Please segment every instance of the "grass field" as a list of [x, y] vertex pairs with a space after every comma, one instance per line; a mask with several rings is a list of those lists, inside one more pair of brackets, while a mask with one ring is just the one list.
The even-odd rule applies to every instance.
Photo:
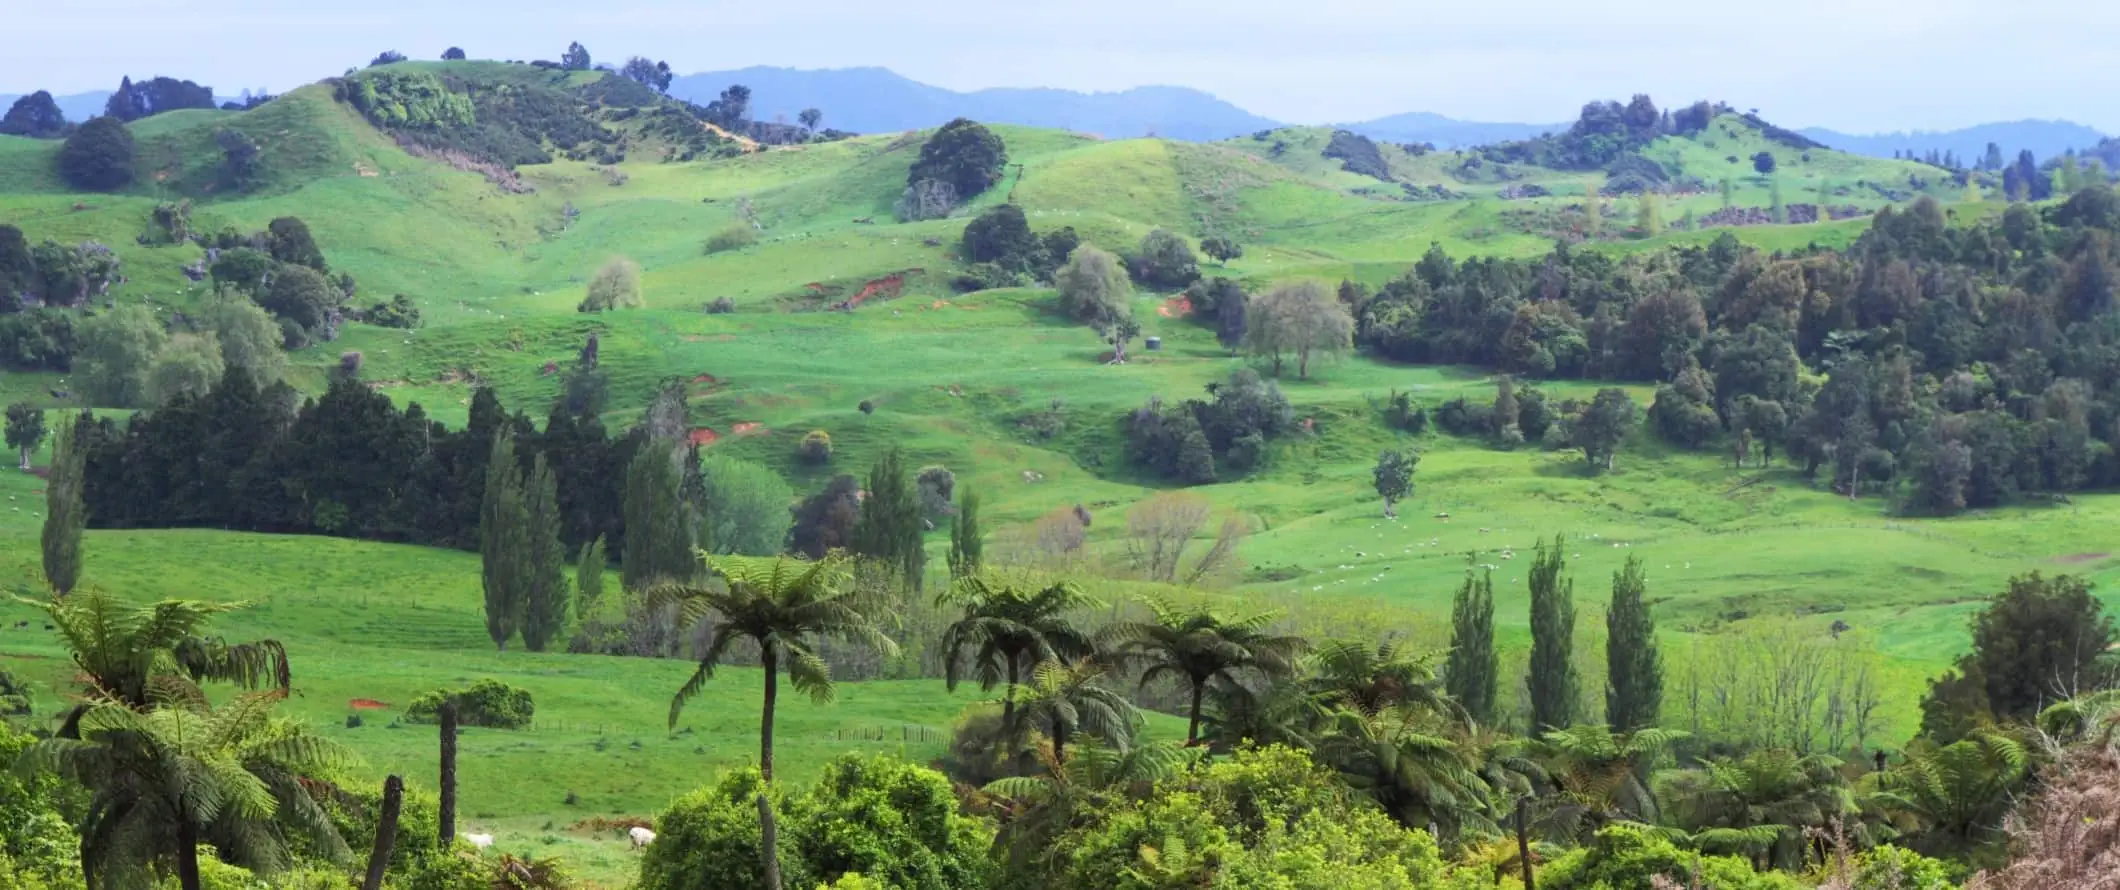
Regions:
[[[1116, 561], [1127, 508], [1162, 487], [1126, 468], [1116, 418], [1154, 396], [1185, 399], [1243, 364], [1155, 295], [1139, 295], [1134, 312], [1163, 348], [1108, 367], [1094, 333], [1056, 318], [1044, 289], [952, 294], [946, 284], [964, 217], [901, 226], [889, 215], [920, 142], [886, 135], [688, 164], [625, 163], [623, 184], [591, 165], [564, 161], [521, 170], [534, 194], [502, 194], [479, 176], [409, 157], [318, 85], [246, 113], [183, 112], [141, 122], [140, 183], [121, 195], [70, 195], [49, 171], [53, 144], [0, 136], [0, 216], [38, 240], [104, 240], [121, 254], [128, 278], [113, 298], [183, 310], [206, 291], [180, 275], [200, 249], [135, 244], [156, 202], [190, 196], [197, 228], [255, 230], [285, 213], [307, 220], [333, 266], [356, 275], [363, 304], [404, 292], [421, 304], [427, 325], [411, 332], [349, 325], [339, 341], [297, 353], [294, 381], [313, 389], [344, 349], [365, 354], [364, 379], [450, 424], [461, 423], [475, 382], [493, 386], [506, 404], [539, 414], [559, 385], [544, 367], [569, 362], [591, 331], [599, 334], [615, 426], [630, 422], [664, 377], [693, 379], [695, 418], [725, 435], [714, 448], [776, 468], [801, 491], [901, 447], [913, 465], [944, 464], [986, 498], [986, 525], [998, 529], [1081, 503], [1096, 512], [1091, 551]], [[2019, 571], [2090, 573], [2110, 599], [2119, 494], [1921, 522], [1890, 517], [1881, 501], [1836, 498], [1786, 468], [1735, 470], [1715, 455], [1679, 453], [1637, 433], [1610, 474], [1587, 475], [1577, 455], [1394, 433], [1375, 408], [1395, 388], [1430, 404], [1459, 395], [1491, 399], [1493, 382], [1480, 372], [1348, 358], [1281, 384], [1318, 433], [1277, 444], [1266, 471], [1196, 490], [1249, 524], [1248, 572], [1208, 596], [1304, 616], [1345, 613], [1434, 645], [1446, 638], [1449, 597], [1470, 562], [1493, 562], [1504, 650], [1521, 653], [1527, 636], [1521, 565], [1497, 555], [1564, 532], [1587, 626], [1595, 623], [1609, 576], [1629, 554], [1642, 558], [1672, 659], [1716, 644], [1709, 632], [1737, 620], [1790, 619], [1814, 635], [1842, 620], [1885, 657], [1890, 739], [1912, 732], [1921, 683], [1966, 647], [1965, 621], [1976, 600]], [[593, 877], [618, 883], [628, 868], [622, 842], [565, 831], [587, 816], [646, 813], [755, 753], [758, 673], [728, 669], [668, 732], [667, 701], [689, 667], [681, 662], [493, 651], [482, 627], [476, 556], [413, 547], [203, 531], [89, 533], [87, 583], [131, 598], [184, 597], [252, 603], [220, 624], [231, 637], [275, 636], [294, 652], [298, 714], [360, 752], [371, 770], [433, 781], [434, 734], [377, 711], [346, 727], [352, 698], [403, 704], [434, 687], [493, 676], [534, 691], [539, 725], [525, 732], [472, 731], [463, 744], [466, 828], [497, 830], [507, 850], [562, 853]], [[1041, 231], [1068, 224], [1104, 247], [1127, 248], [1152, 229], [1237, 233], [1247, 252], [1219, 273], [1258, 283], [1301, 274], [1384, 282], [1437, 242], [1454, 254], [1536, 255], [1549, 241], [1510, 225], [1504, 210], [1580, 203], [1587, 176], [1528, 170], [1557, 197], [1503, 202], [1495, 184], [1447, 181], [1447, 152], [1418, 157], [1384, 147], [1397, 178], [1467, 192], [1465, 201], [1409, 202], [1357, 192], [1397, 190], [1322, 159], [1325, 130], [1278, 131], [1291, 148], [1275, 157], [1259, 139], [1199, 145], [1000, 127], [1017, 170], [972, 209], [1014, 197]], [[832, 706], [788, 698], [780, 713], [780, 758], [798, 781], [839, 750], [886, 750], [927, 761], [975, 691], [952, 696], [933, 680], [846, 684]], [[1760, 135], [1726, 117], [1703, 138], [1660, 142], [1651, 153], [1712, 183], [1732, 176], [1738, 205], [1765, 206], [1769, 181], [1750, 172]], [[1836, 199], [1871, 209], [1887, 199], [1857, 183], [1899, 183], [1919, 165], [1776, 148], [1786, 200], [1811, 201], [1820, 184], [1858, 193]], [[0, 602], [0, 666], [39, 682], [41, 710], [55, 710], [72, 673], [27, 606]], [[37, 588], [39, 479], [0, 471], [0, 587]], [[264, 144], [270, 177], [250, 196], [212, 194], [212, 128], [237, 126]], [[573, 311], [594, 268], [620, 254], [644, 265], [647, 309], [585, 317]], [[812, 284], [844, 289], [911, 269], [903, 296], [849, 313], [790, 311]], [[1380, 448], [1420, 449], [1416, 494], [1387, 522], [1370, 488], [1370, 465]], [[1851, 242], [1861, 221], [1734, 230], [1768, 250]], [[708, 256], [702, 242], [737, 219], [741, 204], [763, 225], [757, 245]], [[0, 374], [0, 398], [47, 404], [62, 375]], [[829, 469], [797, 464], [794, 445], [809, 429], [829, 430], [837, 450]], [[1060, 402], [1065, 424], [1050, 441], [1028, 437], [1016, 419]], [[1721, 206], [1712, 190], [1667, 203], [1665, 219]], [[1672, 233], [1612, 250], [1712, 239], [1717, 232]], [[725, 295], [739, 311], [707, 316], [699, 307]], [[1550, 384], [1551, 395], [1588, 395], [1584, 384]]]

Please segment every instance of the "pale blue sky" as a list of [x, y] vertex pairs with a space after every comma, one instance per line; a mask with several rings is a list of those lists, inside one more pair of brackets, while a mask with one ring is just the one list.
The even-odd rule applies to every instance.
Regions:
[[1401, 0], [1307, 0], [1273, 3], [1206, 0], [754, 0], [744, 3], [665, 0], [212, 0], [0, 0], [0, 28], [13, 35], [0, 55], [0, 93], [109, 89], [122, 74], [184, 76], [231, 94], [246, 86], [284, 89], [359, 66], [384, 48], [430, 59], [452, 44], [487, 58], [556, 58], [569, 40], [581, 40], [602, 61], [638, 54], [666, 60], [681, 73], [765, 64], [808, 68], [877, 65], [945, 87], [1042, 86], [1104, 91], [1147, 83], [1202, 88], [1267, 117], [1302, 123], [1356, 120], [1416, 109], [1478, 120], [1568, 120], [1585, 99], [1648, 91], [1665, 105], [1701, 98], [1723, 99], [1789, 126], [1826, 126], [1855, 132], [1956, 127], [1990, 120], [2065, 118], [2120, 133], [2120, 3], [2109, 0], [1605, 0]]

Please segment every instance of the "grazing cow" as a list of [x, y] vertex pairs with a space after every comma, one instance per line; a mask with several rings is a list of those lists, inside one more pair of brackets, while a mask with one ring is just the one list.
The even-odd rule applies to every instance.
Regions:
[[649, 829], [635, 826], [629, 829], [629, 834], [633, 849], [640, 849], [655, 841], [656, 833]]
[[464, 835], [465, 839], [475, 847], [481, 850], [489, 848], [494, 844], [494, 837], [490, 834], [468, 833]]

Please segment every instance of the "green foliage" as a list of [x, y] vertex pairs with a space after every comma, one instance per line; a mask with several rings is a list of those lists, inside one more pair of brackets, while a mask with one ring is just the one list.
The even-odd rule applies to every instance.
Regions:
[[1183, 238], [1165, 229], [1155, 229], [1144, 236], [1136, 251], [1127, 257], [1126, 265], [1132, 278], [1148, 288], [1169, 291], [1183, 289], [1199, 279], [1198, 262], [1192, 249]]
[[1583, 408], [1569, 426], [1571, 443], [1583, 453], [1586, 461], [1595, 469], [1611, 470], [1620, 444], [1635, 425], [1637, 410], [1632, 398], [1623, 390], [1616, 388], [1603, 388], [1598, 391], [1591, 403]]
[[624, 499], [624, 550], [621, 562], [623, 586], [629, 590], [642, 591], [660, 582], [684, 582], [699, 572], [694, 550], [698, 536], [698, 518], [681, 494], [680, 452], [674, 444], [651, 438], [639, 447], [626, 471]]
[[718, 231], [706, 241], [704, 249], [706, 254], [711, 255], [738, 250], [755, 245], [758, 241], [757, 231], [750, 223], [739, 221]]
[[618, 258], [606, 263], [589, 282], [586, 296], [577, 308], [578, 312], [600, 312], [619, 309], [636, 309], [646, 307], [641, 295], [640, 266], [630, 259]]
[[283, 264], [274, 270], [266, 290], [257, 296], [258, 303], [282, 321], [282, 329], [288, 333], [290, 347], [299, 347], [320, 339], [329, 339], [335, 312], [345, 295], [320, 273], [306, 266]]
[[1374, 488], [1383, 500], [1386, 516], [1396, 517], [1394, 503], [1410, 495], [1413, 490], [1413, 475], [1419, 459], [1419, 453], [1394, 450], [1388, 450], [1380, 453], [1372, 473]]
[[570, 592], [566, 570], [566, 553], [560, 539], [562, 517], [555, 480], [544, 453], [534, 456], [531, 473], [522, 481], [525, 548], [520, 555], [523, 581], [520, 629], [525, 647], [534, 652], [543, 652], [555, 640], [562, 638], [570, 609]]
[[41, 445], [49, 433], [42, 410], [26, 402], [18, 402], [7, 407], [5, 417], [5, 441], [7, 446], [17, 450], [20, 456], [20, 467], [25, 470], [30, 468], [32, 455]]
[[948, 781], [939, 773], [891, 758], [845, 755], [829, 763], [814, 784], [788, 801], [779, 831], [794, 835], [804, 874], [830, 880], [857, 872], [888, 886], [914, 890], [982, 890], [991, 886], [993, 829], [981, 821], [962, 815]]
[[[726, 771], [713, 785], [701, 788], [676, 800], [655, 819], [656, 842], [644, 849], [637, 890], [689, 890], [701, 887], [763, 887], [764, 883], [758, 799], [762, 796], [779, 812], [786, 809], [783, 797], [753, 768]], [[797, 846], [799, 833], [784, 819], [778, 821], [776, 851], [784, 887], [802, 887], [812, 880]]]
[[1573, 850], [1543, 866], [1537, 873], [1538, 886], [1544, 890], [1600, 890], [1604, 888], [1649, 887], [1653, 878], [1661, 877], [1681, 887], [1691, 886], [1696, 873], [1701, 885], [1724, 890], [1800, 890], [1804, 885], [1785, 872], [1756, 872], [1743, 858], [1731, 856], [1706, 856], [1679, 848], [1651, 827], [1621, 822], [1601, 829], [1588, 846]]
[[951, 542], [947, 562], [953, 580], [969, 577], [977, 574], [983, 562], [983, 538], [979, 525], [979, 496], [969, 485], [962, 487], [957, 507], [951, 521]]
[[[1924, 728], [1948, 741], [1958, 735], [1943, 728], [1987, 719], [2027, 720], [2044, 707], [2066, 697], [2067, 691], [2094, 687], [2106, 681], [2096, 665], [2120, 635], [2083, 578], [2065, 575], [2046, 578], [2036, 572], [2011, 579], [2007, 588], [1972, 618], [1973, 651], [1959, 658], [1956, 673], [1935, 681], [1924, 707]], [[1954, 692], [1962, 682], [1978, 689], [1970, 704]]]
[[1076, 248], [1055, 275], [1055, 284], [1062, 312], [1077, 320], [1093, 324], [1108, 323], [1130, 315], [1131, 287], [1124, 267], [1116, 256], [1085, 243]]
[[18, 312], [21, 307], [21, 297], [30, 293], [38, 278], [31, 250], [21, 229], [11, 224], [0, 224], [0, 312]]
[[1226, 265], [1228, 261], [1242, 257], [1244, 253], [1242, 246], [1231, 237], [1216, 235], [1201, 239], [1200, 245], [1201, 252], [1215, 259], [1218, 263]]
[[1663, 692], [1663, 673], [1654, 619], [1648, 604], [1641, 561], [1631, 555], [1621, 570], [1613, 574], [1612, 595], [1607, 614], [1607, 665], [1606, 722], [1617, 731], [1626, 732], [1658, 726]]
[[[80, 887], [79, 838], [61, 808], [67, 797], [60, 775], [50, 772], [16, 769], [17, 760], [36, 742], [32, 736], [17, 733], [8, 722], [0, 721], [0, 880], [19, 880], [26, 890], [70, 890]], [[11, 710], [12, 693], [0, 691], [0, 718], [15, 718]], [[13, 679], [0, 674], [0, 681]], [[26, 695], [21, 697], [26, 709]]]
[[178, 334], [160, 351], [147, 375], [145, 396], [150, 405], [161, 405], [179, 397], [199, 398], [205, 396], [224, 374], [223, 353], [216, 336], [208, 334]]
[[705, 507], [702, 535], [712, 553], [758, 556], [769, 556], [781, 552], [791, 520], [788, 505], [795, 499], [792, 490], [780, 476], [766, 467], [718, 454], [706, 457], [701, 464], [701, 477], [705, 487]]
[[1296, 360], [1300, 377], [1306, 377], [1313, 357], [1343, 354], [1349, 350], [1354, 325], [1346, 307], [1323, 281], [1314, 278], [1278, 284], [1249, 302], [1246, 312], [1246, 345], [1253, 355], [1266, 359], [1270, 363], [1274, 376], [1279, 376], [1285, 359], [1291, 356]]
[[306, 223], [297, 217], [285, 216], [271, 220], [265, 234], [265, 248], [274, 260], [282, 264], [307, 267], [322, 275], [329, 272], [328, 266]]
[[[993, 206], [964, 227], [960, 252], [962, 260], [969, 264], [991, 264], [1015, 275], [1035, 275], [1048, 265], [1043, 245], [1031, 230], [1021, 208], [1011, 202]], [[1056, 263], [1065, 256], [1051, 260]]]
[[67, 122], [62, 111], [48, 91], [40, 90], [15, 100], [0, 121], [0, 134], [40, 139], [54, 138], [64, 134]]
[[985, 191], [1000, 180], [1008, 158], [1006, 147], [1000, 137], [978, 123], [959, 117], [936, 130], [923, 145], [918, 159], [909, 169], [907, 181], [910, 187], [924, 181], [943, 182], [952, 187], [958, 199], [967, 201]]
[[1527, 577], [1530, 594], [1530, 623], [1533, 639], [1527, 681], [1531, 711], [1531, 725], [1539, 732], [1563, 729], [1573, 725], [1581, 715], [1579, 707], [1580, 684], [1573, 656], [1575, 616], [1572, 579], [1564, 579], [1565, 561], [1563, 539], [1557, 534], [1551, 543], [1539, 541]]
[[1491, 572], [1484, 572], [1476, 578], [1469, 570], [1453, 600], [1450, 648], [1445, 667], [1446, 687], [1450, 696], [1476, 723], [1493, 724], [1499, 716], [1496, 706], [1499, 681], [1499, 666], [1494, 637], [1494, 609]]
[[122, 120], [106, 115], [89, 120], [68, 137], [56, 157], [60, 175], [74, 188], [87, 191], [112, 191], [132, 183], [135, 147], [133, 135]]
[[491, 678], [483, 678], [460, 690], [439, 689], [421, 695], [407, 708], [404, 719], [409, 723], [432, 724], [438, 722], [440, 708], [445, 702], [453, 700], [457, 704], [459, 725], [507, 729], [523, 729], [531, 726], [535, 715], [534, 701], [531, 692]]
[[1933, 858], [1893, 845], [1888, 844], [1861, 851], [1853, 857], [1853, 879], [1855, 890], [1883, 890], [1888, 887], [1900, 890], [1958, 890], [1959, 882], [1964, 877], [1964, 867], [1958, 864]]
[[388, 129], [420, 129], [431, 130], [467, 127], [475, 122], [476, 115], [472, 101], [468, 96], [452, 91], [436, 76], [422, 71], [387, 69], [367, 71], [351, 81], [347, 96], [352, 105], [378, 126]]
[[405, 294], [395, 294], [389, 302], [378, 302], [359, 314], [360, 321], [381, 327], [408, 330], [419, 328], [421, 324], [421, 310]]
[[50, 306], [84, 305], [92, 299], [105, 296], [109, 288], [120, 280], [118, 256], [108, 247], [95, 241], [87, 241], [73, 246], [46, 240], [31, 250], [31, 266], [34, 271], [30, 289]]
[[76, 351], [77, 384], [86, 398], [95, 404], [118, 407], [138, 407], [148, 403], [149, 373], [169, 339], [159, 319], [145, 305], [129, 304], [84, 320], [76, 326], [78, 344]]
[[219, 347], [221, 364], [227, 368], [239, 368], [246, 372], [261, 386], [279, 380], [287, 361], [281, 347], [281, 330], [270, 314], [252, 301], [239, 297], [221, 297], [213, 300], [202, 314], [203, 320]]
[[858, 520], [853, 530], [850, 550], [856, 555], [889, 567], [908, 590], [917, 591], [923, 586], [925, 559], [922, 510], [919, 499], [904, 471], [900, 451], [893, 449], [884, 454], [871, 469]]
[[533, 572], [539, 568], [530, 562], [532, 531], [523, 476], [516, 456], [513, 436], [504, 430], [494, 436], [486, 466], [486, 478], [480, 510], [479, 533], [486, 630], [498, 649], [505, 651], [509, 640], [522, 628]]
[[1166, 678], [1181, 683], [1190, 697], [1187, 744], [1198, 742], [1202, 704], [1209, 688], [1235, 685], [1248, 676], [1273, 680], [1293, 673], [1296, 658], [1308, 645], [1301, 637], [1269, 633], [1272, 614], [1231, 616], [1206, 608], [1180, 609], [1160, 601], [1149, 600], [1152, 620], [1114, 624], [1105, 631], [1119, 645], [1118, 654], [1139, 669], [1143, 686]]
[[1042, 586], [987, 577], [966, 570], [938, 600], [938, 604], [961, 606], [963, 614], [945, 630], [939, 645], [947, 688], [954, 690], [968, 671], [984, 691], [1004, 686], [1003, 729], [1013, 732], [1016, 689], [1034, 667], [1048, 661], [1068, 662], [1090, 656], [1097, 650], [1090, 637], [1071, 624], [1071, 614], [1096, 602], [1071, 583], [1059, 582]]

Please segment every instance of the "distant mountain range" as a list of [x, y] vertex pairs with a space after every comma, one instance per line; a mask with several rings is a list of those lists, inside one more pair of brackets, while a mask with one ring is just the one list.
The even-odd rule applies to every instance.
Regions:
[[1543, 134], [1565, 130], [1570, 124], [1535, 124], [1463, 121], [1428, 112], [1410, 112], [1363, 122], [1336, 125], [1375, 140], [1396, 143], [1431, 143], [1440, 148], [1458, 148], [1533, 138]]
[[1932, 151], [1953, 153], [1963, 163], [1970, 164], [1982, 157], [1988, 144], [1993, 142], [2004, 151], [2007, 159], [2014, 159], [2019, 151], [2028, 149], [2040, 160], [2062, 154], [2070, 149], [2081, 150], [2097, 145], [2105, 135], [2092, 128], [2071, 122], [2054, 120], [2023, 120], [1982, 124], [1952, 131], [1919, 131], [1864, 135], [1852, 135], [1821, 128], [1808, 128], [1797, 131], [1835, 149], [1878, 157], [1892, 157], [1895, 152], [1912, 151], [1918, 158]]
[[823, 112], [823, 126], [858, 132], [891, 132], [929, 128], [961, 116], [985, 122], [1057, 128], [1117, 138], [1153, 135], [1191, 141], [1212, 141], [1279, 126], [1200, 90], [1150, 85], [1112, 93], [1086, 93], [1055, 89], [1000, 88], [960, 92], [920, 83], [879, 67], [803, 71], [769, 66], [679, 76], [670, 86], [670, 95], [704, 105], [733, 83], [752, 89], [750, 112], [755, 120], [794, 122], [802, 110], [815, 107]]

